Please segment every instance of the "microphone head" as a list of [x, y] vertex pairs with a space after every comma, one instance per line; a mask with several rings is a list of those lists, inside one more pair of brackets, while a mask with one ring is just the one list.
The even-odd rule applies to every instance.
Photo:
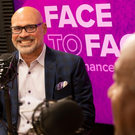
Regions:
[[39, 128], [41, 131], [41, 133], [48, 135], [69, 135], [73, 133], [77, 130], [82, 126], [83, 118], [83, 113], [81, 108], [75, 101], [69, 100], [64, 100], [66, 101], [57, 102], [53, 105], [49, 106], [51, 107], [45, 108], [43, 109], [38, 120], [39, 120], [37, 124], [39, 126], [38, 130]]
[[5, 53], [1, 55], [0, 58], [0, 83], [3, 84], [4, 84], [11, 81], [14, 77], [15, 72], [17, 74], [16, 70], [17, 62], [15, 58], [15, 55], [9, 53]]

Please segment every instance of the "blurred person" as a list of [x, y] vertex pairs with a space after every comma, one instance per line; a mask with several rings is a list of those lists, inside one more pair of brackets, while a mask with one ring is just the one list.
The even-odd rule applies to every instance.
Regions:
[[119, 58], [117, 60], [115, 64], [115, 71], [113, 75], [114, 83], [109, 89], [108, 92], [108, 96], [111, 100], [112, 109], [114, 122], [115, 130], [115, 135], [135, 135], [135, 34], [132, 34], [126, 41], [123, 46], [121, 50], [121, 54]]

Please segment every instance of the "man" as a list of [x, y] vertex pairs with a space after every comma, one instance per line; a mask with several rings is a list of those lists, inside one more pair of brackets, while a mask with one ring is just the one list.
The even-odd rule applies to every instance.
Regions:
[[108, 92], [108, 96], [111, 100], [115, 128], [115, 135], [135, 135], [135, 34], [132, 34], [127, 40], [123, 46], [121, 50], [121, 55], [118, 59], [115, 64], [115, 71], [113, 76], [114, 82], [114, 84], [109, 88]]
[[[31, 110], [33, 110], [39, 103], [43, 102], [44, 99], [49, 100], [53, 99], [58, 100], [67, 97], [71, 95], [76, 102], [81, 106], [83, 110], [84, 116], [83, 128], [84, 128], [87, 135], [95, 120], [95, 111], [93, 102], [92, 87], [83, 61], [80, 57], [75, 55], [62, 52], [51, 49], [44, 44], [44, 36], [47, 31], [47, 27], [45, 22], [44, 24], [41, 14], [37, 10], [31, 7], [23, 7], [16, 11], [12, 17], [11, 21], [12, 37], [12, 41], [17, 50], [19, 50], [14, 53], [18, 61], [17, 69], [18, 73], [17, 77], [14, 81], [14, 85], [13, 89], [9, 88], [11, 98], [12, 112], [12, 121], [14, 129], [17, 133], [21, 134], [25, 134], [31, 127], [31, 118], [32, 114]], [[3, 123], [7, 123], [7, 121], [4, 103], [3, 95], [3, 91], [0, 91], [0, 104], [3, 111], [1, 111]], [[0, 122], [0, 135], [6, 135], [6, 129]], [[63, 81], [66, 86], [62, 89], [58, 87]], [[11, 87], [12, 83], [9, 84]]]

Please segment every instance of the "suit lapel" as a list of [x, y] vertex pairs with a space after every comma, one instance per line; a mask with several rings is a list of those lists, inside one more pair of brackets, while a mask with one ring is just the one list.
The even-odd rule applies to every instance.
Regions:
[[46, 46], [46, 50], [45, 63], [45, 85], [46, 95], [46, 99], [49, 100], [53, 99], [53, 93], [55, 81], [56, 66], [55, 58], [54, 54], [51, 49]]

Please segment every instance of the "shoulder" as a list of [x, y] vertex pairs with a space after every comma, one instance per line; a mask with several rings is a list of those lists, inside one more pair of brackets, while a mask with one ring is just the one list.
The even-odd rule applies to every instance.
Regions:
[[58, 59], [65, 60], [69, 60], [72, 61], [70, 60], [74, 61], [78, 61], [79, 59], [83, 59], [81, 57], [74, 54], [64, 52], [52, 49], [51, 50], [54, 54], [55, 57], [58, 61]]
[[20, 52], [16, 51], [11, 54], [19, 55], [17, 54]]
[[47, 47], [47, 55], [46, 55], [49, 59], [51, 56], [51, 59], [55, 60], [56, 63], [63, 66], [68, 67], [74, 67], [82, 65], [81, 66], [81, 67], [85, 65], [84, 61], [83, 61], [82, 57], [72, 54], [56, 50], [55, 50], [51, 48]]
[[15, 55], [16, 60], [20, 59], [19, 58], [19, 51], [16, 51], [11, 54]]
[[51, 54], [56, 58], [54, 58], [57, 65], [57, 69], [58, 67], [61, 71], [62, 73], [62, 70], [66, 70], [68, 73], [70, 69], [70, 72], [75, 72], [77, 70], [80, 72], [84, 71], [85, 67], [85, 64], [82, 58], [82, 57], [72, 54], [56, 50], [52, 49], [50, 49], [51, 53], [49, 54]]

